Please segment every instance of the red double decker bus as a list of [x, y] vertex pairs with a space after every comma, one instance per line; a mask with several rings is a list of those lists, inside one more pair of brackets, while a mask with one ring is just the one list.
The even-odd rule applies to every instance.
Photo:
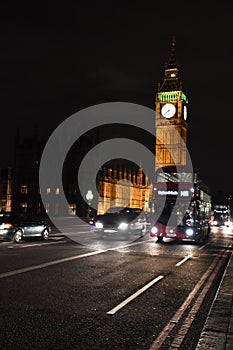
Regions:
[[175, 167], [167, 167], [159, 168], [156, 172], [156, 178], [153, 187], [153, 203], [154, 219], [150, 231], [150, 236], [157, 237], [157, 242], [162, 242], [165, 237], [180, 240], [187, 240], [196, 242], [198, 244], [202, 244], [208, 239], [210, 231], [211, 203], [211, 197], [209, 189], [201, 180], [197, 172], [193, 172], [185, 167], [179, 167], [178, 169]]

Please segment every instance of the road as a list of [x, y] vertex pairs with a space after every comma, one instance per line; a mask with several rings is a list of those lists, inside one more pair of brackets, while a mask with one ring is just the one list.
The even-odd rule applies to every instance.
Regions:
[[89, 231], [87, 225], [79, 226], [80, 237], [85, 234], [87, 245], [83, 245], [54, 231], [48, 242], [36, 240], [16, 244], [5, 242], [0, 242], [0, 349], [132, 349], [137, 350], [174, 349], [172, 348], [194, 350], [232, 249], [232, 228], [212, 228], [210, 240], [206, 245], [198, 246], [190, 242], [177, 243], [170, 239], [161, 244], [156, 243], [156, 239], [151, 238], [148, 234], [129, 243], [120, 242], [118, 246], [103, 249], [102, 243], [94, 233]]

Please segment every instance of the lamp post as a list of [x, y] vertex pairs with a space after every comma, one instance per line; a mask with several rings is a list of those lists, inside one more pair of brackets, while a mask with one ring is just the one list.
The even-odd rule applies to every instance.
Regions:
[[93, 194], [91, 190], [88, 190], [86, 196], [87, 201], [88, 205], [87, 216], [87, 218], [89, 218], [91, 210], [91, 203], [93, 199], [94, 195], [93, 197]]

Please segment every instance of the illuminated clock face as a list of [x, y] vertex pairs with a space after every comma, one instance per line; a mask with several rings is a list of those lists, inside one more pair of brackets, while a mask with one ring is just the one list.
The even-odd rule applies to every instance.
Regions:
[[184, 120], [188, 119], [187, 118], [187, 108], [185, 105], [183, 110]]
[[161, 110], [161, 115], [162, 113], [163, 117], [168, 118], [170, 118], [174, 116], [176, 112], [176, 108], [173, 104], [169, 103], [168, 103], [164, 105]]

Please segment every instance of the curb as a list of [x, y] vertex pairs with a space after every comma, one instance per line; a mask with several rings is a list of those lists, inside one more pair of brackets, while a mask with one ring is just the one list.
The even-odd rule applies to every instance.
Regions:
[[233, 256], [231, 252], [231, 256], [224, 274], [220, 283], [220, 285], [215, 298], [212, 305], [205, 324], [200, 337], [196, 350], [210, 349], [215, 350], [229, 350], [233, 349]]

